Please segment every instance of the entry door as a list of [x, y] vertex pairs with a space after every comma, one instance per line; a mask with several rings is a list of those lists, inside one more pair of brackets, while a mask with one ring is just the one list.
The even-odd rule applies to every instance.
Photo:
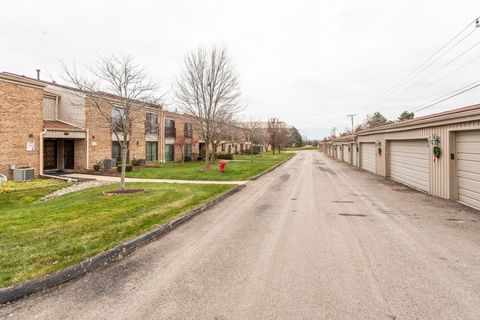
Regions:
[[44, 149], [43, 162], [44, 160], [44, 170], [52, 170], [57, 169], [57, 141], [55, 140], [45, 140], [43, 145]]
[[64, 168], [67, 169], [74, 169], [74, 140], [65, 140], [64, 143]]
[[361, 164], [361, 168], [371, 172], [376, 173], [376, 152], [375, 143], [362, 143], [360, 144], [361, 148], [360, 150]]
[[467, 131], [458, 133], [456, 138], [457, 168], [458, 190], [458, 195], [459, 201], [470, 206], [480, 209], [480, 131]]
[[406, 140], [402, 141], [391, 141], [390, 144], [389, 165], [391, 178], [409, 186], [425, 191], [429, 192], [429, 151], [428, 140]]

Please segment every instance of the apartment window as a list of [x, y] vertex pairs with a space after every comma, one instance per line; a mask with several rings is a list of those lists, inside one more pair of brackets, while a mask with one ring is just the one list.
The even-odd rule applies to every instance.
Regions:
[[[119, 142], [117, 141], [112, 141], [112, 159], [114, 159], [118, 162], [122, 160], [121, 146]], [[129, 152], [127, 152], [127, 163], [129, 160]]]
[[157, 142], [149, 141], [147, 142], [146, 143], [146, 161], [157, 161], [158, 159], [157, 154], [158, 156], [158, 144]]
[[122, 124], [124, 119], [124, 113], [123, 109], [115, 107], [113, 108], [112, 109], [112, 131], [118, 132], [122, 132], [123, 126]]
[[146, 115], [145, 130], [146, 134], [158, 134], [159, 129], [158, 122], [158, 118], [156, 113], [152, 113], [148, 112]]
[[172, 144], [166, 144], [165, 147], [165, 160], [168, 161], [174, 161], [174, 145]]
[[193, 137], [192, 124], [190, 123], [185, 123], [184, 126], [184, 137], [188, 139], [191, 139]]
[[174, 138], [176, 137], [175, 126], [175, 120], [170, 119], [166, 119], [165, 122], [165, 138]]
[[191, 161], [192, 159], [192, 145], [190, 144], [185, 144], [184, 147], [184, 160], [187, 161]]

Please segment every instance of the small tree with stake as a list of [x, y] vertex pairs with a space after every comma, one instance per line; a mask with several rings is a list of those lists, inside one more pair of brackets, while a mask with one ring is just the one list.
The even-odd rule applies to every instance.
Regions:
[[125, 190], [125, 177], [128, 151], [129, 147], [128, 139], [132, 136], [132, 122], [144, 122], [143, 117], [139, 117], [139, 111], [147, 106], [160, 109], [161, 107], [157, 105], [158, 99], [154, 95], [158, 87], [149, 77], [144, 68], [136, 64], [132, 56], [126, 55], [119, 57], [114, 56], [106, 57], [100, 57], [97, 63], [92, 67], [87, 69], [86, 74], [80, 74], [75, 65], [70, 68], [63, 64], [67, 80], [80, 90], [88, 94], [88, 106], [93, 108], [96, 112], [110, 127], [120, 145], [122, 162], [121, 171], [120, 190]]

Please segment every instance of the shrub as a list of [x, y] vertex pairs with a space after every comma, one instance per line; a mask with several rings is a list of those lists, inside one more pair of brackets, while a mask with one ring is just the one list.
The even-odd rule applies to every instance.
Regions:
[[252, 152], [253, 151], [249, 148], [245, 149], [244, 149], [243, 153], [247, 155], [250, 155]]
[[132, 165], [135, 166], [144, 166], [146, 162], [146, 160], [144, 159], [133, 159], [131, 162]]
[[94, 171], [100, 171], [101, 167], [101, 165], [99, 164], [94, 164], [93, 167]]
[[[133, 166], [130, 164], [126, 164], [126, 172], [130, 172], [133, 171]], [[122, 170], [122, 165], [120, 164], [121, 165], [117, 165], [117, 172], [121, 172]]]
[[233, 160], [234, 156], [233, 153], [218, 153], [216, 156], [217, 159], [232, 160]]

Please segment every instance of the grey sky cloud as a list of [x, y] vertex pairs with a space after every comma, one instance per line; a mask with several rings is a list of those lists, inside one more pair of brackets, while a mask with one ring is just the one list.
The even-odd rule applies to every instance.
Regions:
[[[480, 45], [451, 65], [404, 93], [386, 101], [376, 101], [377, 97], [413, 70], [468, 22], [480, 15], [480, 2], [471, 0], [459, 1], [434, 0], [400, 1], [365, 0], [361, 1], [184, 1], [20, 1], [3, 1], [0, 13], [0, 70], [34, 76], [36, 68], [41, 68], [43, 77], [61, 80], [60, 60], [87, 65], [92, 63], [98, 55], [130, 53], [161, 83], [163, 90], [168, 91], [181, 67], [185, 53], [198, 47], [218, 44], [227, 46], [241, 76], [243, 103], [247, 106], [244, 115], [260, 118], [276, 116], [298, 127], [302, 133], [310, 137], [322, 138], [330, 132], [331, 127], [342, 129], [349, 126], [348, 113], [358, 113], [357, 122], [377, 110], [394, 119], [403, 111], [434, 99], [480, 78], [480, 58], [448, 76], [445, 76], [463, 64], [480, 56]], [[423, 111], [420, 115], [480, 102], [480, 89]], [[438, 67], [480, 40], [480, 28], [473, 35], [437, 64]]]

